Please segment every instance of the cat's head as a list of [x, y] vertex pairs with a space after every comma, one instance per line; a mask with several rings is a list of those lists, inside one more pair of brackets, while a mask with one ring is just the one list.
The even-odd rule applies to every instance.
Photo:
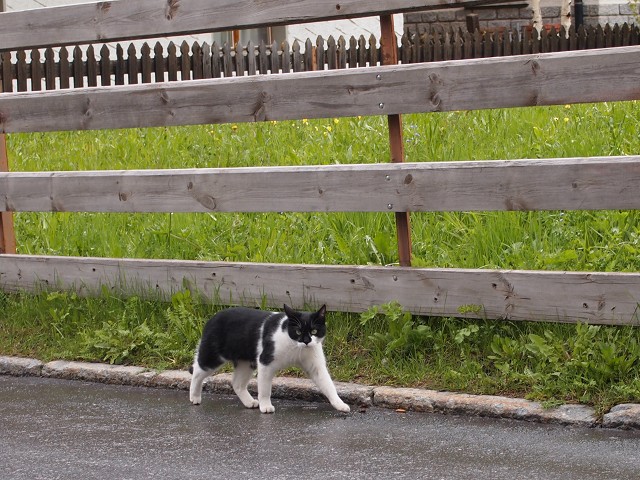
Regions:
[[293, 310], [292, 308], [285, 304], [284, 309], [288, 319], [287, 325], [288, 333], [291, 339], [302, 344], [307, 345], [314, 343], [322, 343], [326, 333], [326, 325], [325, 321], [326, 305], [323, 305], [317, 312], [301, 312]]

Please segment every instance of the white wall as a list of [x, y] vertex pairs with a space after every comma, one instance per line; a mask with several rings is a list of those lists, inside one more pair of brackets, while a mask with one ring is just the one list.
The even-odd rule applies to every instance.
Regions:
[[[358, 37], [362, 34], [368, 40], [369, 36], [373, 34], [376, 39], [380, 40], [380, 22], [379, 17], [368, 17], [362, 18], [325, 22], [294, 25], [287, 26], [287, 38], [290, 43], [297, 39], [302, 44], [307, 38], [311, 38], [313, 42], [319, 35], [326, 39], [332, 34], [336, 40], [339, 36], [343, 36], [347, 39], [352, 36]], [[401, 37], [403, 33], [403, 14], [394, 15], [394, 29], [398, 37]]]
[[16, 10], [25, 10], [44, 7], [49, 6], [56, 6], [81, 3], [86, 3], [86, 0], [5, 0], [7, 11]]
[[[314, 42], [319, 35], [326, 39], [332, 34], [336, 39], [341, 35], [348, 39], [352, 35], [358, 37], [363, 34], [367, 40], [372, 33], [379, 40], [380, 32], [379, 17], [371, 17], [367, 18], [354, 19], [304, 24], [288, 26], [286, 34], [290, 45], [296, 39], [303, 44], [308, 37]], [[49, 6], [56, 6], [83, 3], [88, 3], [87, 0], [5, 0], [7, 11], [16, 10], [24, 10]], [[211, 42], [213, 37], [211, 34], [183, 37], [177, 37], [170, 39], [178, 44], [185, 40], [189, 43], [196, 41], [203, 42]], [[395, 30], [398, 36], [402, 36], [403, 28], [402, 14], [394, 15]], [[168, 44], [169, 40], [164, 39], [161, 43]], [[143, 42], [135, 42], [141, 44]]]

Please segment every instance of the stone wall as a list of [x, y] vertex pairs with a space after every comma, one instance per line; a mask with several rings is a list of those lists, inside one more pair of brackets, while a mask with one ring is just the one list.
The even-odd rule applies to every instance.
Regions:
[[[520, 30], [523, 26], [530, 25], [532, 16], [531, 11], [528, 7], [521, 8], [515, 7], [497, 9], [493, 8], [467, 9], [462, 8], [410, 13], [404, 15], [404, 28], [412, 33], [436, 30], [447, 30], [451, 27], [466, 30], [467, 26], [466, 19], [469, 14], [477, 14], [481, 30], [493, 30], [498, 28], [515, 29]], [[545, 24], [548, 18], [544, 18]]]
[[[505, 29], [521, 31], [525, 28], [531, 26], [532, 16], [531, 8], [524, 2], [517, 4], [466, 9], [462, 8], [410, 13], [404, 15], [404, 29], [412, 33], [437, 30], [446, 30], [450, 28], [467, 30], [467, 15], [472, 14], [477, 15], [479, 26], [481, 30], [495, 31]], [[633, 8], [627, 3], [612, 3], [621, 0], [594, 0], [590, 3], [584, 2], [583, 12], [585, 25], [611, 24], [636, 23]], [[543, 4], [541, 10], [544, 25], [560, 26], [560, 0], [555, 0], [553, 5]]]
[[609, 25], [628, 23], [638, 23], [638, 20], [635, 16], [635, 11], [628, 2], [624, 3], [599, 1], [592, 4], [585, 2], [584, 9], [584, 23], [587, 25], [603, 25], [608, 23]]

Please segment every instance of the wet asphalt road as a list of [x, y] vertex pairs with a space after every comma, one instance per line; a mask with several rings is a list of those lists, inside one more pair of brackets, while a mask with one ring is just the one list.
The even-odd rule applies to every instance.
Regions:
[[205, 393], [201, 407], [190, 406], [187, 392], [179, 391], [117, 386], [38, 378], [19, 378], [0, 376], [0, 479], [226, 479], [386, 479], [564, 479], [635, 480], [640, 478], [640, 432], [548, 426], [521, 422], [427, 414], [400, 413], [371, 407], [366, 413], [339, 414], [326, 405], [274, 399], [275, 415], [244, 409], [236, 398]]

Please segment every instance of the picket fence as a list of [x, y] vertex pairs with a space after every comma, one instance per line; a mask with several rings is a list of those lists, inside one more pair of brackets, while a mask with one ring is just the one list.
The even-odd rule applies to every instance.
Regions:
[[[303, 45], [296, 41], [291, 45], [287, 42], [235, 44], [197, 43], [169, 44], [166, 48], [159, 41], [152, 46], [145, 42], [139, 49], [133, 44], [116, 46], [114, 59], [112, 49], [103, 44], [97, 51], [95, 45], [39, 49], [8, 51], [0, 53], [0, 80], [4, 92], [19, 91], [32, 91], [159, 82], [265, 74], [353, 68], [380, 65], [381, 49], [375, 37], [352, 37], [347, 41], [344, 37], [312, 40], [308, 38]], [[636, 45], [640, 44], [640, 27], [626, 24], [621, 26], [617, 25], [594, 26], [558, 30], [553, 26], [539, 35], [534, 31], [505, 30], [492, 32], [452, 30], [413, 33], [405, 32], [398, 46], [397, 59], [403, 64], [530, 54]]]

